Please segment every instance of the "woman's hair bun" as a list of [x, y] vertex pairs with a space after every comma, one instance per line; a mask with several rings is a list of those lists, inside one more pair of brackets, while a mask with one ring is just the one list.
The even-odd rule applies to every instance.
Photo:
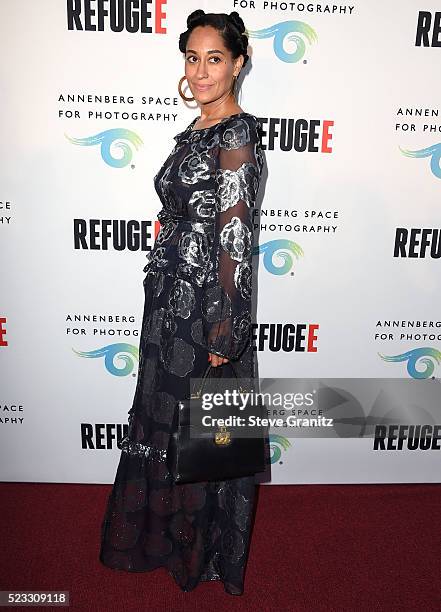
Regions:
[[193, 23], [197, 21], [201, 16], [205, 15], [205, 11], [201, 9], [197, 9], [187, 16], [187, 28], [189, 29], [192, 27]]
[[236, 27], [240, 34], [244, 33], [245, 31], [245, 25], [242, 19], [238, 13], [237, 11], [232, 11], [228, 16], [228, 18], [232, 24]]

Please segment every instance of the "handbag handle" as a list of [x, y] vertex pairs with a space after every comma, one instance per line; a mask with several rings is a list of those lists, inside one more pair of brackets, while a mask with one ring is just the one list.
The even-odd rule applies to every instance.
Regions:
[[[200, 398], [202, 393], [203, 387], [207, 378], [211, 368], [215, 367], [210, 364], [209, 363], [202, 377], [202, 380], [200, 388], [196, 393], [193, 393], [189, 396], [194, 399], [198, 399]], [[237, 379], [239, 378], [238, 377], [235, 369], [231, 362], [227, 362], [231, 365], [233, 371], [236, 378]], [[239, 387], [240, 391], [243, 391], [242, 387]], [[215, 366], [218, 367], [220, 366]]]

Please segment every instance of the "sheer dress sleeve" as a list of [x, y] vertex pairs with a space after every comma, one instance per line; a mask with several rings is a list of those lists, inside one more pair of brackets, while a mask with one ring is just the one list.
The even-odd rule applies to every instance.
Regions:
[[229, 120], [221, 132], [215, 174], [216, 183], [215, 194], [215, 220], [213, 240], [210, 251], [210, 272], [204, 287], [202, 308], [204, 340], [209, 352], [234, 360], [238, 359], [251, 338], [252, 257], [253, 239], [253, 212], [259, 187], [263, 163], [260, 140], [260, 123], [252, 114]]

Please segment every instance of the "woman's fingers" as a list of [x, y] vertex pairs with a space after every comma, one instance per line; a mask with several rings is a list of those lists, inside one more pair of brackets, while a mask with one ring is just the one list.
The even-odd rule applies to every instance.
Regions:
[[208, 359], [213, 367], [216, 367], [223, 364], [223, 363], [227, 363], [229, 361], [228, 358], [220, 356], [215, 354], [209, 353]]

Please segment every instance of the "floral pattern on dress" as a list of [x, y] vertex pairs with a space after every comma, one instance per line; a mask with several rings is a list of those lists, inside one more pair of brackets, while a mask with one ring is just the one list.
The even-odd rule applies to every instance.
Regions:
[[246, 300], [248, 300], [251, 298], [252, 288], [252, 269], [250, 265], [245, 261], [237, 266], [235, 270], [234, 277], [234, 282], [236, 287], [240, 292], [241, 296]]
[[146, 330], [147, 337], [147, 341], [158, 345], [158, 346], [162, 344], [164, 337], [172, 336], [176, 332], [177, 326], [174, 317], [174, 315], [171, 311], [164, 308], [160, 308], [154, 311], [153, 311]]
[[218, 200], [217, 205], [218, 210], [224, 211], [233, 206], [240, 200], [244, 200], [250, 207], [255, 200], [259, 184], [259, 177], [258, 170], [255, 164], [250, 162], [244, 162], [238, 170], [218, 169], [216, 173], [217, 191]]
[[176, 336], [169, 345], [167, 349], [167, 353], [164, 362], [165, 369], [179, 377], [185, 377], [193, 369], [195, 356], [195, 352], [193, 346], [182, 339]]
[[193, 184], [198, 182], [202, 179], [209, 179], [210, 175], [210, 167], [209, 163], [210, 159], [209, 153], [205, 151], [198, 151], [195, 147], [184, 159], [181, 163], [178, 170], [178, 175], [182, 182], [186, 184]]
[[223, 249], [228, 252], [231, 258], [236, 261], [240, 262], [249, 257], [252, 246], [252, 233], [245, 223], [238, 217], [233, 217], [223, 228], [220, 235], [221, 244]]
[[222, 147], [227, 150], [235, 149], [239, 149], [247, 146], [253, 138], [250, 131], [255, 126], [250, 126], [249, 121], [239, 121], [234, 122], [226, 127], [222, 134]]
[[181, 233], [178, 245], [178, 254], [183, 260], [192, 266], [196, 267], [203, 268], [208, 264], [209, 258], [209, 246], [205, 236], [203, 233], [195, 231]]
[[205, 190], [200, 190], [194, 191], [189, 200], [188, 208], [193, 211], [194, 217], [201, 219], [211, 219], [215, 217], [215, 207], [216, 191], [213, 189], [207, 189]]
[[182, 279], [177, 278], [172, 287], [169, 297], [169, 305], [170, 311], [175, 315], [187, 319], [189, 318], [195, 306], [195, 292], [192, 284]]

